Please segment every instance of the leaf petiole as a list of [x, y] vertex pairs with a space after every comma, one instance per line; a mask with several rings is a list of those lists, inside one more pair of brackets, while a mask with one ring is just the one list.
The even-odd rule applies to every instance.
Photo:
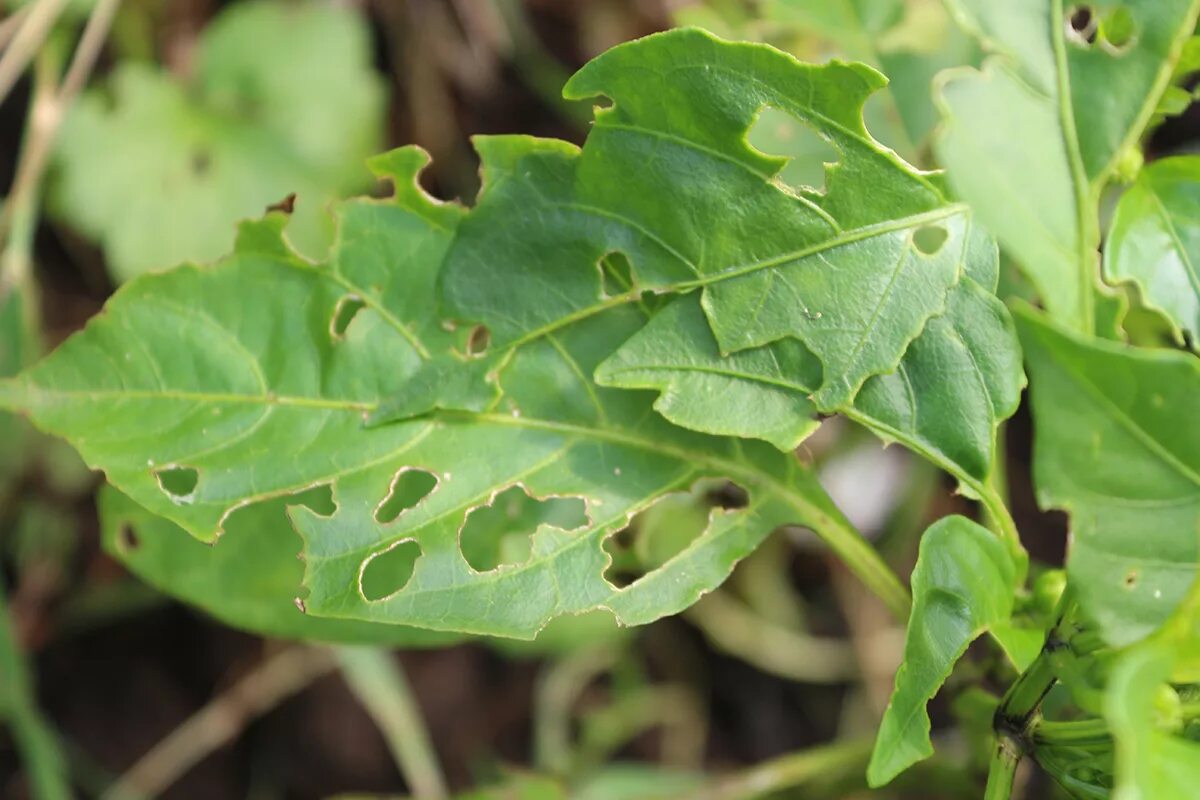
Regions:
[[1016, 770], [1023, 753], [1021, 745], [1008, 735], [1001, 735], [998, 739], [990, 763], [984, 800], [1007, 800], [1011, 797]]

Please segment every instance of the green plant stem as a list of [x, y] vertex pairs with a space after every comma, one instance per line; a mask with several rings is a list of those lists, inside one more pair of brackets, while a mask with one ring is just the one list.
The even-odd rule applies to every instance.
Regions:
[[1101, 719], [1059, 722], [1040, 720], [1031, 732], [1032, 742], [1036, 745], [1063, 746], [1107, 745], [1111, 743], [1111, 734], [1105, 721]]
[[817, 779], [834, 780], [856, 774], [864, 770], [873, 746], [872, 740], [851, 740], [839, 742], [785, 755], [726, 778], [689, 796], [687, 800], [749, 800], [800, 786]]
[[[1082, 158], [1073, 107], [1071, 103], [1071, 88], [1065, 37], [1059, 33], [1052, 37], [1057, 79], [1057, 104], [1072, 180], [1075, 201], [1077, 246], [1076, 264], [1079, 298], [1079, 306], [1076, 318], [1069, 321], [1075, 329], [1087, 336], [1095, 332], [1094, 296], [1098, 277], [1097, 247], [1099, 242], [1097, 211], [1092, 196]], [[1052, 0], [1050, 19], [1065, 20], [1065, 0]]]
[[34, 691], [27, 667], [15, 637], [9, 616], [4, 587], [0, 584], [0, 718], [8, 722], [17, 747], [27, 768], [34, 797], [44, 800], [67, 800], [71, 795], [66, 764], [55, 734], [34, 704]]
[[380, 648], [358, 647], [341, 647], [334, 651], [347, 684], [381, 731], [414, 797], [424, 800], [441, 800], [448, 796], [448, 790], [410, 685], [399, 663], [389, 651]]
[[1040, 723], [1040, 708], [1042, 702], [1057, 680], [1055, 665], [1056, 654], [1068, 646], [1063, 634], [1069, 623], [1074, 606], [1065, 592], [1060, 600], [1058, 621], [1047, 637], [1045, 644], [1033, 662], [1010, 687], [1003, 698], [994, 716], [993, 727], [996, 735], [995, 750], [991, 763], [985, 800], [1007, 800], [1011, 794], [1013, 778], [1017, 766], [1023, 755], [1032, 749], [1035, 731]]
[[1011, 686], [1002, 701], [996, 716], [998, 730], [1007, 730], [1018, 736], [1025, 736], [1032, 721], [1039, 709], [1042, 701], [1056, 681], [1052, 660], [1053, 647], [1044, 647], [1032, 664]]
[[1016, 770], [1023, 753], [1020, 745], [1008, 736], [1003, 735], [998, 738], [989, 767], [988, 779], [983, 800], [1007, 800], [1011, 799]]
[[[1094, 718], [1082, 720], [1058, 721], [1037, 720], [1031, 732], [1031, 742], [1035, 745], [1060, 746], [1111, 746], [1112, 734], [1105, 719]], [[1180, 710], [1180, 717], [1186, 724], [1200, 717], [1200, 703], [1184, 703]]]

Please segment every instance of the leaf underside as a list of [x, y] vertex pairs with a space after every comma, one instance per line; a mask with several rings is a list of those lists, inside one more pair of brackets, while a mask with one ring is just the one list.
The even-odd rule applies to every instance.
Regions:
[[[329, 264], [312, 264], [296, 256], [281, 239], [282, 214], [243, 225], [235, 255], [210, 267], [187, 267], [134, 280], [111, 300], [106, 313], [7, 389], [42, 428], [70, 439], [87, 461], [140, 506], [211, 542], [238, 508], [328, 484], [336, 509], [328, 516], [297, 505], [290, 512], [303, 541], [305, 605], [310, 614], [529, 638], [552, 617], [606, 606], [629, 625], [681, 610], [720, 581], [768, 532], [785, 523], [814, 525], [840, 517], [800, 463], [768, 448], [690, 434], [669, 425], [652, 412], [647, 394], [597, 388], [588, 376], [609, 348], [645, 321], [635, 307], [617, 308], [521, 348], [504, 366], [502, 402], [480, 412], [450, 412], [368, 429], [362, 421], [430, 357], [454, 358], [455, 339], [432, 312], [434, 277], [462, 210], [433, 203], [415, 190], [415, 174], [426, 158], [416, 150], [402, 150], [376, 160], [376, 168], [394, 179], [398, 197], [391, 201], [356, 200], [341, 207], [339, 235]], [[736, 480], [750, 495], [746, 508], [714, 511], [708, 529], [672, 561], [621, 590], [606, 582], [603, 540], [659, 497], [709, 476]], [[532, 531], [528, 559], [480, 573], [470, 567], [459, 548], [458, 533], [469, 512], [517, 484], [534, 497], [583, 498], [588, 522], [572, 531], [544, 525]], [[368, 601], [361, 586], [370, 561], [412, 541], [420, 551], [406, 584]], [[436, 487], [388, 523], [378, 516], [402, 474], [426, 471]], [[338, 333], [347, 298], [362, 305]]]
[[[688, 29], [622, 45], [587, 65], [567, 86], [568, 97], [610, 97], [582, 151], [562, 142], [511, 136], [478, 139], [485, 186], [473, 210], [434, 202], [416, 187], [425, 154], [410, 147], [378, 157], [371, 166], [396, 187], [391, 200], [351, 200], [336, 208], [337, 236], [326, 262], [309, 262], [285, 243], [280, 212], [241, 226], [233, 255], [208, 267], [188, 266], [131, 281], [85, 329], [14, 382], [0, 384], [0, 404], [26, 409], [39, 427], [66, 438], [134, 504], [210, 542], [240, 509], [322, 488], [332, 495], [331, 509], [291, 504], [289, 515], [303, 542], [303, 605], [313, 616], [528, 638], [554, 617], [606, 607], [627, 625], [678, 612], [717, 585], [772, 529], [807, 524], [903, 609], [904, 591], [833, 507], [809, 471], [787, 451], [814, 427], [814, 412], [842, 411], [946, 465], [966, 483], [983, 481], [990, 464], [995, 424], [1013, 411], [1023, 381], [1011, 321], [995, 296], [997, 251], [960, 206], [946, 202], [937, 183], [874, 142], [861, 124], [862, 104], [883, 78], [862, 64], [804, 65], [768, 47], [724, 42]], [[734, 481], [748, 496], [744, 507], [712, 510], [707, 528], [665, 563], [621, 589], [607, 582], [604, 541], [661, 498], [713, 479]], [[821, 192], [785, 186], [775, 177], [782, 164], [746, 146], [744, 134], [764, 106], [780, 108], [824, 136], [842, 155]], [[542, 520], [486, 549], [504, 556], [479, 567], [464, 536], [473, 518], [517, 486], [536, 503], [575, 502], [585, 515], [577, 526]], [[636, 343], [674, 322], [678, 394], [637, 372]], [[755, 429], [726, 417], [744, 400]]]

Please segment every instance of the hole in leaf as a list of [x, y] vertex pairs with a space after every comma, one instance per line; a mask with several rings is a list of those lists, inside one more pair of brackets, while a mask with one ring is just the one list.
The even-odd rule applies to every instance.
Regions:
[[790, 158], [775, 179], [785, 185], [819, 193], [825, 191], [826, 164], [834, 164], [840, 160], [840, 152], [817, 132], [791, 115], [768, 106], [762, 110], [750, 130], [747, 138], [751, 146], [765, 155]]
[[721, 485], [714, 487], [707, 492], [705, 499], [709, 506], [728, 510], [744, 508], [749, 504], [749, 495], [745, 489], [731, 481], [725, 481]]
[[1105, 44], [1107, 49], [1117, 54], [1127, 51], [1134, 41], [1136, 34], [1136, 26], [1133, 16], [1126, 7], [1118, 7], [1105, 16], [1099, 26], [1099, 35]]
[[531, 497], [520, 485], [511, 487], [496, 495], [489, 505], [477, 507], [468, 513], [459, 538], [462, 554], [473, 569], [480, 572], [488, 571], [504, 564], [519, 564], [528, 559], [531, 551], [531, 537], [540, 525], [547, 525], [566, 531], [574, 530], [586, 526], [589, 521], [584, 500], [578, 497], [540, 499]]
[[155, 475], [161, 489], [176, 503], [181, 503], [189, 501], [198, 484], [198, 472], [193, 468], [174, 466], [155, 471]]
[[404, 512], [416, 506], [436, 488], [438, 480], [434, 474], [424, 470], [408, 468], [404, 468], [394, 476], [388, 494], [375, 511], [375, 520], [382, 524], [388, 524], [394, 521]]
[[331, 334], [336, 340], [343, 337], [355, 316], [365, 307], [365, 302], [355, 295], [347, 295], [339, 300], [334, 310], [331, 322]]
[[1078, 44], [1090, 46], [1096, 41], [1099, 27], [1096, 15], [1091, 7], [1086, 5], [1074, 7], [1067, 12], [1067, 28], [1068, 38]]
[[1123, 583], [1126, 589], [1132, 590], [1136, 587], [1139, 580], [1139, 572], [1135, 569], [1131, 569], [1126, 575], [1123, 580]]
[[602, 290], [605, 297], [616, 297], [628, 294], [633, 288], [634, 284], [631, 263], [623, 253], [611, 253], [604, 256], [599, 262], [602, 284]]
[[612, 560], [603, 577], [616, 588], [625, 588], [647, 574], [661, 567], [685, 550], [708, 529], [712, 510], [718, 508], [729, 510], [746, 507], [749, 494], [739, 485], [723, 480], [708, 480], [698, 483], [691, 491], [668, 494], [634, 517], [628, 526], [607, 539], [603, 545]]
[[292, 497], [291, 500], [294, 505], [301, 505], [307, 508], [319, 516], [330, 517], [337, 511], [337, 506], [333, 498], [332, 485], [327, 484], [314, 487]]
[[378, 553], [371, 556], [364, 562], [360, 578], [360, 586], [362, 594], [367, 601], [376, 601], [384, 599], [402, 590], [412, 577], [416, 562], [422, 554], [421, 548], [415, 540], [407, 539], [399, 542]]
[[948, 232], [940, 226], [923, 226], [915, 231], [913, 235], [913, 243], [917, 250], [925, 255], [934, 255], [939, 251], [948, 239]]
[[119, 548], [124, 552], [131, 553], [137, 550], [141, 544], [140, 540], [133, 526], [128, 522], [123, 522], [118, 530], [117, 541]]
[[490, 331], [485, 325], [476, 325], [471, 330], [468, 336], [465, 349], [468, 356], [475, 357], [481, 357], [486, 353], [490, 344]]

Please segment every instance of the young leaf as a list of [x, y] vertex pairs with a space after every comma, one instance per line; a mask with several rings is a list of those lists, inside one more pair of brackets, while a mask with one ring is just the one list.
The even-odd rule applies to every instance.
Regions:
[[[1169, 82], [1174, 65], [1200, 11], [1199, 0], [1127, 0], [1116, 7], [1035, 0], [954, 0], [952, 7], [995, 55], [980, 72], [969, 70], [949, 73], [940, 90], [945, 122], [935, 148], [957, 194], [967, 201], [1026, 271], [1051, 313], [1080, 330], [1093, 331], [1099, 192], [1141, 134]], [[1120, 14], [1130, 26], [1113, 26], [1111, 16]]]
[[1137, 284], [1148, 305], [1161, 311], [1169, 318], [1179, 337], [1186, 331], [1194, 347], [1200, 340], [1200, 156], [1169, 157], [1143, 168], [1134, 184], [1125, 191], [1117, 205], [1104, 251], [1104, 273], [1109, 282], [1132, 281]]
[[[362, 644], [384, 644], [403, 647], [443, 646], [455, 642], [456, 636], [403, 626], [319, 618], [298, 610], [295, 600], [304, 567], [296, 557], [302, 544], [288, 520], [284, 501], [272, 500], [240, 509], [229, 516], [219, 546], [206, 546], [167, 520], [152, 514], [109, 485], [101, 489], [98, 500], [103, 543], [106, 551], [147, 582], [169, 595], [201, 608], [225, 624], [270, 637]], [[303, 496], [291, 502], [305, 502]]]
[[370, 67], [371, 51], [368, 33], [355, 11], [317, 3], [286, 4], [260, 1], [235, 5], [214, 20], [197, 43], [195, 72], [187, 82], [132, 61], [116, 67], [110, 91], [90, 90], [72, 110], [63, 127], [57, 153], [60, 181], [53, 198], [61, 217], [101, 243], [116, 279], [126, 280], [146, 270], [166, 268], [182, 261], [210, 261], [230, 251], [236, 221], [255, 215], [293, 191], [301, 197], [289, 233], [305, 254], [324, 254], [333, 232], [325, 207], [329, 201], [366, 185], [361, 163], [381, 145], [382, 87]]
[[[884, 81], [866, 65], [834, 63], [811, 67], [767, 46], [723, 42], [697, 30], [677, 30], [618, 46], [589, 63], [569, 81], [564, 93], [572, 99], [607, 96], [614, 105], [600, 111], [582, 151], [561, 142], [515, 137], [478, 139], [485, 183], [478, 205], [461, 228], [441, 275], [443, 299], [452, 317], [487, 325], [497, 347], [541, 337], [559, 326], [639, 298], [642, 293], [703, 290], [703, 308], [722, 356], [795, 336], [822, 362], [822, 383], [813, 394], [816, 407], [825, 412], [848, 402], [870, 375], [891, 371], [930, 317], [944, 312], [947, 292], [959, 279], [970, 225], [962, 207], [946, 203], [932, 179], [905, 164], [870, 138], [861, 121], [863, 103]], [[812, 128], [838, 150], [842, 160], [828, 169], [825, 192], [786, 188], [776, 179], [783, 160], [762, 155], [746, 144], [746, 132], [764, 107], [779, 109]], [[616, 251], [632, 263], [632, 289], [609, 293], [597, 264]], [[941, 241], [931, 247], [916, 233], [923, 229], [940, 231]]]
[[[329, 264], [310, 264], [286, 249], [280, 214], [243, 225], [235, 255], [208, 268], [187, 267], [133, 281], [113, 297], [103, 315], [15, 382], [0, 382], [0, 404], [24, 406], [38, 425], [71, 441], [91, 465], [140, 505], [210, 542], [236, 508], [330, 484], [336, 509], [327, 516], [300, 506], [290, 512], [304, 542], [306, 608], [315, 615], [529, 638], [552, 617], [604, 606], [629, 625], [678, 611], [721, 582], [734, 564], [775, 528], [788, 522], [813, 527], [898, 610], [907, 606], [903, 588], [830, 503], [808, 469], [774, 450], [684, 432], [658, 419], [644, 394], [598, 388], [589, 377], [599, 360], [645, 321], [634, 307], [614, 308], [513, 351], [498, 378], [504, 399], [483, 410], [438, 411], [395, 424], [366, 428], [362, 422], [427, 363], [452, 356], [455, 340], [434, 315], [434, 278], [463, 210], [434, 203], [416, 190], [414, 181], [424, 155], [408, 148], [374, 162], [398, 187], [395, 201], [351, 201], [340, 210], [339, 239]], [[749, 493], [746, 507], [713, 513], [708, 529], [667, 564], [623, 589], [616, 589], [602, 577], [608, 561], [602, 541], [663, 494], [686, 488], [705, 476], [732, 479]], [[516, 485], [533, 497], [577, 499], [587, 520], [573, 531], [544, 524], [531, 531], [528, 560], [477, 572], [465, 558], [458, 539], [469, 514]]]
[[1188, 354], [1162, 350], [1139, 350], [1118, 343], [1071, 334], [1028, 307], [1016, 315], [1030, 373], [1035, 432], [1034, 477], [1041, 505], [1064, 509], [1072, 516], [1068, 576], [1081, 608], [1109, 643], [1122, 646], [1146, 636], [1170, 616], [1195, 578], [1198, 552], [1196, 533], [1200, 520], [1200, 427], [1195, 424], [1196, 397], [1200, 397], [1200, 361]]
[[939, 520], [924, 533], [920, 543], [918, 561], [912, 576], [913, 608], [906, 633], [903, 661], [896, 675], [895, 688], [881, 724], [867, 774], [871, 787], [884, 785], [914, 763], [933, 754], [926, 703], [932, 699], [970, 643], [991, 626], [1006, 621], [1011, 616], [1018, 579], [1018, 567], [1003, 542], [992, 533], [964, 517], [954, 516]]

